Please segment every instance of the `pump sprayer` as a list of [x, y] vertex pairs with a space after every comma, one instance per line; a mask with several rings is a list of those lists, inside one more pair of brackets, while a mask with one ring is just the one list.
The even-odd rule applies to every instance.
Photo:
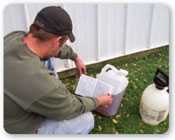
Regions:
[[143, 121], [148, 124], [153, 125], [157, 125], [166, 119], [168, 115], [169, 109], [169, 93], [168, 95], [169, 89], [168, 91], [169, 80], [168, 76], [162, 71], [159, 69], [157, 69], [153, 81], [154, 83], [150, 85], [145, 89], [141, 98], [140, 107], [140, 114]]

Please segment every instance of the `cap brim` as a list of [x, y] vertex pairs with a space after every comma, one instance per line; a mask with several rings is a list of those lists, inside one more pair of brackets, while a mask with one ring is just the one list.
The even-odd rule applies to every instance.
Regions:
[[71, 42], [74, 42], [75, 41], [75, 37], [72, 32], [68, 35]]

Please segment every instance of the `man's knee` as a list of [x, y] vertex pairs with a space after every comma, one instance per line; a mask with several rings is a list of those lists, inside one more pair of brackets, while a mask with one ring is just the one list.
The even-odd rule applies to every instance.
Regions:
[[38, 133], [41, 134], [88, 134], [94, 127], [94, 117], [92, 113], [91, 112], [87, 112], [73, 119], [69, 120], [60, 121], [60, 122], [53, 120], [46, 120], [46, 121], [42, 123], [41, 127], [38, 129]]
[[90, 112], [86, 113], [85, 113], [82, 120], [81, 120], [84, 125], [82, 125], [82, 134], [88, 134], [94, 127], [94, 117], [92, 113]]
[[87, 119], [89, 126], [90, 129], [93, 129], [94, 127], [94, 117], [92, 113], [90, 113], [88, 119]]

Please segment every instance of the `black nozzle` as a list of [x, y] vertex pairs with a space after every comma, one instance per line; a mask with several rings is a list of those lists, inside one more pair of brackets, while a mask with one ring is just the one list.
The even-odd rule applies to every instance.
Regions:
[[159, 69], [158, 68], [156, 72], [153, 80], [155, 84], [157, 89], [163, 89], [165, 87], [169, 86], [169, 79], [168, 75], [167, 75], [162, 71]]

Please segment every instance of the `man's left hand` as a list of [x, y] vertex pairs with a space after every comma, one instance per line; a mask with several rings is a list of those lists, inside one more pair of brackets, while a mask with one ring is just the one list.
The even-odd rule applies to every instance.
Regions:
[[76, 67], [78, 71], [79, 76], [83, 75], [81, 74], [86, 74], [86, 67], [82, 60], [79, 56], [77, 56], [74, 62], [75, 62]]

